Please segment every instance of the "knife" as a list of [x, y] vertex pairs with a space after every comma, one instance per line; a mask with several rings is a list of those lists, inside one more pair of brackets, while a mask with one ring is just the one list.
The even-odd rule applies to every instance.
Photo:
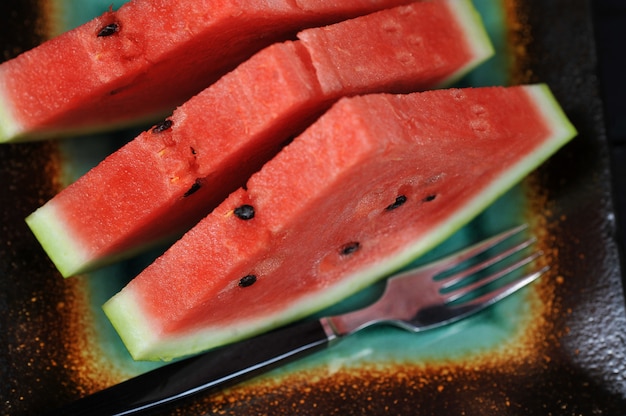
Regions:
[[303, 322], [276, 330], [236, 343], [165, 365], [80, 399], [48, 415], [69, 415], [108, 416], [144, 414], [158, 407], [172, 403], [201, 392], [221, 389], [253, 377], [285, 363], [324, 348], [337, 337], [331, 328], [327, 326], [326, 320]]

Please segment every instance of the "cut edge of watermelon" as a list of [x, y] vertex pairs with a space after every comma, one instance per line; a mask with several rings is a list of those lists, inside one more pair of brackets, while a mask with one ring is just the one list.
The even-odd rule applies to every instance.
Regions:
[[87, 135], [102, 132], [104, 127], [110, 131], [133, 127], [144, 124], [150, 124], [168, 115], [167, 113], [147, 116], [144, 118], [138, 118], [107, 123], [97, 124], [71, 129], [49, 129], [44, 131], [40, 130], [32, 130], [27, 127], [15, 116], [11, 110], [13, 107], [8, 104], [0, 85], [0, 144], [9, 143], [17, 143], [30, 141], [34, 142], [65, 138], [70, 136]]
[[139, 117], [127, 120], [122, 120], [114, 122], [100, 123], [96, 123], [86, 126], [78, 128], [53, 129], [39, 130], [32, 130], [26, 127], [10, 113], [9, 107], [5, 105], [0, 90], [0, 144], [5, 143], [10, 143], [33, 142], [62, 139], [75, 136], [95, 134], [105, 131], [113, 131], [128, 128], [132, 128], [143, 125], [148, 125], [166, 117], [168, 113], [147, 116], [143, 118]]
[[102, 258], [98, 260], [90, 260], [92, 256], [81, 243], [81, 239], [77, 238], [66, 226], [67, 222], [62, 218], [62, 214], [52, 200], [24, 218], [26, 223], [38, 241], [61, 275], [65, 278], [79, 275], [93, 269], [142, 252], [152, 247], [159, 245], [163, 241], [155, 241], [135, 247], [132, 251], [123, 253], [116, 256]]
[[65, 222], [56, 220], [52, 221], [51, 219], [58, 219], [59, 215], [53, 203], [48, 203], [39, 208], [31, 214], [25, 219], [26, 223], [33, 233], [48, 256], [57, 268], [62, 276], [66, 277], [81, 272], [76, 266], [84, 263], [88, 256], [84, 249], [75, 242], [79, 241], [73, 237], [71, 231], [61, 225]]
[[256, 320], [252, 318], [244, 325], [238, 325], [237, 329], [227, 328], [210, 328], [187, 335], [177, 334], [169, 339], [159, 339], [159, 334], [155, 334], [137, 303], [133, 301], [134, 294], [130, 291], [119, 292], [102, 307], [135, 360], [162, 360], [167, 361], [180, 356], [181, 345], [186, 345], [186, 355], [238, 341], [303, 318], [335, 304], [405, 266], [441, 243], [483, 211], [513, 186], [517, 184], [577, 134], [575, 127], [571, 124], [547, 85], [535, 84], [525, 88], [532, 100], [541, 110], [551, 134], [537, 149], [522, 159], [471, 199], [462, 210], [439, 222], [412, 244], [389, 258], [351, 274], [331, 287], [299, 299], [290, 306], [271, 316]]
[[481, 15], [474, 6], [471, 0], [453, 1], [447, 3], [450, 8], [452, 13], [457, 19], [463, 33], [467, 34], [466, 38], [468, 43], [469, 49], [474, 52], [474, 59], [455, 73], [443, 80], [436, 88], [441, 88], [451, 85], [460, 79], [477, 66], [481, 64], [495, 54], [495, 49], [487, 32]]
[[16, 120], [14, 115], [10, 112], [11, 107], [7, 105], [7, 101], [2, 87], [0, 85], [0, 143], [8, 143], [16, 140], [24, 130], [22, 124]]

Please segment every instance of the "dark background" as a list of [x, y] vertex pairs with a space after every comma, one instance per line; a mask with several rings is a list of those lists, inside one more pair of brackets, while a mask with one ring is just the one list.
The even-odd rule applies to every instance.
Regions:
[[605, 108], [605, 122], [612, 158], [613, 184], [615, 191], [615, 201], [618, 212], [618, 226], [620, 230], [620, 238], [622, 254], [626, 254], [626, 0], [592, 0], [593, 6], [599, 65], [600, 86]]

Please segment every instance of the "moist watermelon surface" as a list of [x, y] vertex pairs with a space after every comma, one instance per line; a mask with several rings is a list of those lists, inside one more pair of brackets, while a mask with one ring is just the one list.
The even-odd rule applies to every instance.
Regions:
[[133, 0], [49, 41], [0, 65], [0, 142], [42, 139], [118, 127], [160, 117], [170, 112], [177, 106], [209, 85], [250, 55], [275, 41], [287, 39], [300, 29], [334, 22], [405, 3], [410, 0], [283, 1], [262, 2], [250, 1], [203, 1]]
[[299, 318], [337, 302], [381, 278], [435, 246], [485, 208], [573, 137], [576, 133], [545, 85], [442, 90], [404, 95], [379, 94], [343, 99], [248, 180], [245, 187], [233, 193], [215, 210], [103, 306], [104, 310], [134, 358], [139, 360], [170, 359], [224, 344]]
[[163, 122], [143, 133], [109, 157], [30, 216], [27, 222], [63, 276], [73, 275], [132, 255], [163, 240], [181, 234], [207, 214], [277, 152], [284, 143], [299, 132], [341, 96], [372, 92], [409, 92], [438, 86], [454, 81], [490, 56], [493, 51], [479, 17], [468, 0], [447, 0], [401, 6], [325, 27], [306, 30], [298, 34], [298, 40], [273, 45], [261, 51], [210, 87], [187, 102]]

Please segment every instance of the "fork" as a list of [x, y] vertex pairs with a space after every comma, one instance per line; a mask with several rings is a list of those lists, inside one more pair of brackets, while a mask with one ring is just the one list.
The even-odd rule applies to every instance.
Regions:
[[[548, 270], [548, 265], [528, 272], [526, 266], [542, 254], [527, 248], [535, 242], [534, 238], [527, 238], [494, 254], [490, 252], [525, 229], [527, 225], [521, 225], [436, 261], [389, 278], [383, 294], [377, 301], [362, 309], [347, 313], [298, 323], [202, 354], [166, 365], [81, 399], [53, 413], [61, 415], [117, 415], [138, 414], [201, 392], [229, 386], [280, 365], [324, 348], [341, 338], [376, 324], [390, 324], [415, 333], [450, 324], [483, 310], [531, 283]], [[504, 279], [515, 271], [521, 275]], [[466, 265], [471, 260], [480, 258], [478, 262]]]

